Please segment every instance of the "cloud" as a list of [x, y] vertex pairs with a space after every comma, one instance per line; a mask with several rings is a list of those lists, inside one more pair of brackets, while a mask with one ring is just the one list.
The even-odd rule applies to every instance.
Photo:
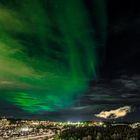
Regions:
[[125, 107], [120, 107], [120, 108], [108, 111], [102, 111], [98, 114], [95, 114], [96, 117], [107, 119], [115, 119], [126, 116], [130, 111], [131, 113], [131, 106], [123, 106]]

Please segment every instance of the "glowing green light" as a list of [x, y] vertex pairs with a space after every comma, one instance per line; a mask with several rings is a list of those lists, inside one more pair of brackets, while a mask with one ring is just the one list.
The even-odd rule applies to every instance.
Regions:
[[[13, 8], [8, 7], [7, 4], [0, 4], [0, 76], [0, 85], [1, 89], [8, 89], [3, 91], [5, 93], [0, 95], [0, 97], [21, 108], [32, 113], [34, 112], [53, 111], [65, 108], [71, 106], [76, 96], [82, 95], [88, 86], [88, 81], [91, 79], [96, 79], [97, 74], [96, 70], [98, 65], [98, 57], [96, 49], [98, 45], [94, 34], [95, 30], [92, 24], [91, 19], [84, 3], [80, 0], [50, 0], [46, 1], [40, 0], [23, 0], [20, 2], [15, 0], [12, 4]], [[101, 6], [97, 1], [97, 9], [92, 12], [97, 12], [95, 20], [97, 20], [100, 28], [101, 38], [105, 39], [105, 34], [102, 33], [106, 31], [106, 20], [104, 1]]]

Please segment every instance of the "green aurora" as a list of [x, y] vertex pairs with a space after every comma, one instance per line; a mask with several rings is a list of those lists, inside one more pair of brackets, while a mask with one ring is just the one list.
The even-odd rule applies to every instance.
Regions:
[[[11, 0], [1, 0], [0, 3], [0, 98], [30, 113], [44, 112], [49, 111], [55, 111], [69, 107], [73, 105], [75, 97], [81, 96], [88, 87], [89, 80], [98, 78], [98, 67], [100, 63], [98, 52], [100, 45], [104, 43], [106, 39], [107, 21], [105, 0], [91, 0], [93, 9], [89, 11], [84, 1], [78, 0]], [[96, 36], [96, 32], [98, 32], [98, 39]]]

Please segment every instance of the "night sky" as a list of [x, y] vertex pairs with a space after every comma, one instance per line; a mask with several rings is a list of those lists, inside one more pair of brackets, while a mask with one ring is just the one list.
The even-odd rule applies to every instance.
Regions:
[[96, 120], [140, 121], [140, 46], [140, 11], [138, 2], [136, 0], [130, 1], [124, 1], [118, 0], [116, 1], [106, 0], [23, 0], [0, 0], [0, 116], [4, 116], [18, 118], [26, 118], [58, 120], [69, 121]]

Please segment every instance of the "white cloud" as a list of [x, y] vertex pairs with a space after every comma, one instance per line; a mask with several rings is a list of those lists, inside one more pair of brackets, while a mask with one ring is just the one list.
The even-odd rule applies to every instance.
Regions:
[[131, 113], [131, 106], [123, 106], [125, 107], [120, 107], [120, 108], [108, 111], [102, 111], [98, 114], [95, 114], [96, 117], [107, 119], [115, 119], [126, 116], [130, 111]]

